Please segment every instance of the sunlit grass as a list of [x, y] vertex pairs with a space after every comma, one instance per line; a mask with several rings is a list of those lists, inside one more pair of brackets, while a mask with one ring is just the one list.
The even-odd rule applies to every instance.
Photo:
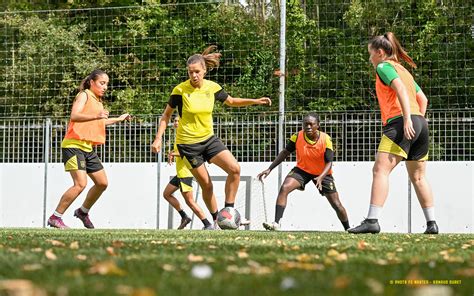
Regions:
[[[395, 234], [363, 235], [356, 236], [340, 232], [256, 232], [252, 231], [96, 230], [0, 229], [0, 293], [28, 287], [33, 290], [50, 294], [89, 295], [202, 295], [221, 293], [228, 295], [277, 295], [281, 294], [306, 295], [405, 295], [413, 292], [429, 295], [443, 290], [454, 295], [471, 295], [474, 290], [474, 235], [437, 235], [439, 236]], [[22, 279], [28, 281], [12, 281]]]

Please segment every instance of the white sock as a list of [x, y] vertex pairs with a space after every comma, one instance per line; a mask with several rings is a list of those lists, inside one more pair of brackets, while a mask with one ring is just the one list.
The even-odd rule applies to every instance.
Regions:
[[367, 217], [367, 219], [378, 219], [379, 214], [382, 209], [382, 207], [376, 205], [370, 204], [369, 211]]
[[60, 213], [56, 211], [54, 211], [53, 215], [56, 217], [61, 218], [63, 214]]
[[88, 209], [83, 206], [80, 207], [82, 208], [80, 208], [82, 212], [87, 214], [88, 213], [90, 209]]
[[429, 207], [425, 208], [422, 208], [425, 218], [427, 222], [430, 221], [434, 221], [435, 219], [434, 207]]

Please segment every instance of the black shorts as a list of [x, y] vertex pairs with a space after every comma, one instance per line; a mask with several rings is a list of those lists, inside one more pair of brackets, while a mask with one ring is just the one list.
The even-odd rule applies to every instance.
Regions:
[[378, 151], [392, 154], [400, 156], [407, 160], [425, 160], [428, 158], [429, 142], [429, 131], [427, 121], [423, 116], [417, 115], [412, 115], [411, 117], [416, 137], [409, 141], [404, 135], [404, 126], [403, 117], [396, 118], [392, 120], [386, 125], [383, 128], [383, 135], [378, 148]]
[[[287, 176], [295, 179], [299, 182], [301, 186], [298, 190], [304, 190], [307, 183], [311, 181], [316, 185], [316, 180], [313, 180], [319, 176], [317, 175], [310, 174], [303, 170], [295, 166], [288, 174]], [[337, 192], [337, 190], [335, 186], [334, 179], [332, 175], [326, 175], [323, 180], [322, 185], [322, 190], [317, 189], [321, 195], [324, 195]]]
[[208, 162], [215, 156], [219, 153], [227, 149], [220, 139], [213, 135], [208, 139], [202, 142], [193, 144], [177, 144], [177, 146], [179, 153], [186, 165], [190, 169], [197, 168], [205, 162]]
[[85, 170], [88, 173], [93, 173], [102, 170], [103, 166], [96, 152], [94, 151], [90, 152], [86, 152], [80, 149], [76, 148], [61, 148], [63, 161], [65, 167], [65, 171]]
[[169, 184], [179, 188], [181, 192], [187, 192], [192, 191], [192, 185], [193, 177], [179, 178], [176, 176], [175, 176], [170, 180]]

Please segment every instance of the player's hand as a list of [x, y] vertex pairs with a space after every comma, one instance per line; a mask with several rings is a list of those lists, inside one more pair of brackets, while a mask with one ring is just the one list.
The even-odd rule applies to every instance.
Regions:
[[270, 98], [266, 97], [262, 97], [254, 100], [258, 101], [257, 102], [257, 105], [266, 105], [271, 106], [272, 101], [271, 100]]
[[170, 151], [168, 154], [168, 164], [171, 165], [173, 163], [174, 159], [173, 151]]
[[320, 176], [317, 177], [313, 179], [316, 181], [316, 184], [315, 184], [318, 189], [321, 190], [322, 190], [322, 182], [324, 178], [323, 178]]
[[269, 169], [266, 170], [257, 175], [257, 177], [262, 183], [263, 181], [263, 179], [267, 177], [270, 174], [271, 170]]
[[413, 122], [412, 124], [411, 118], [407, 117], [409, 118], [404, 118], [404, 133], [405, 137], [409, 140], [413, 139], [415, 137], [416, 133], [413, 127]]
[[119, 115], [119, 120], [122, 121], [126, 120], [129, 121], [133, 118], [132, 117], [130, 114], [126, 113], [124, 115], [123, 113], [120, 117]]
[[151, 149], [153, 153], [159, 153], [161, 149], [162, 145], [162, 140], [160, 139], [155, 139], [151, 146]]
[[98, 119], [107, 119], [109, 115], [109, 111], [105, 109], [101, 110], [97, 116]]

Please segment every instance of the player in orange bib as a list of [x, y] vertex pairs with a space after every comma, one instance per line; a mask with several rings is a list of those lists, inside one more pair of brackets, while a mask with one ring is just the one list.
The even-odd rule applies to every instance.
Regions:
[[379, 214], [388, 196], [389, 182], [389, 175], [401, 160], [406, 160], [406, 167], [427, 221], [426, 234], [438, 234], [438, 227], [435, 221], [433, 195], [430, 186], [425, 178], [426, 164], [429, 147], [429, 135], [428, 124], [424, 117], [427, 106], [427, 99], [420, 87], [415, 82], [411, 74], [400, 63], [401, 58], [414, 68], [416, 68], [416, 64], [402, 47], [394, 34], [390, 32], [371, 39], [368, 46], [369, 58], [376, 71], [376, 92], [381, 111], [383, 127], [383, 134], [379, 146], [373, 170], [373, 178], [370, 205], [367, 217], [359, 226], [349, 229], [349, 233], [377, 233], [381, 231], [378, 221]]
[[264, 228], [268, 230], [280, 230], [280, 220], [283, 216], [284, 211], [286, 207], [288, 194], [297, 189], [304, 190], [306, 184], [311, 181], [315, 184], [321, 195], [325, 196], [337, 214], [345, 230], [349, 229], [349, 224], [346, 211], [339, 199], [331, 169], [334, 155], [331, 138], [326, 133], [319, 131], [320, 124], [318, 115], [314, 113], [310, 113], [303, 118], [303, 129], [291, 137], [285, 149], [280, 152], [269, 168], [258, 175], [257, 178], [261, 180], [270, 174], [270, 172], [289, 156], [292, 152], [296, 151], [297, 161], [296, 167], [291, 170], [285, 179], [281, 187], [277, 198], [275, 212], [275, 220], [271, 223], [263, 223]]
[[93, 149], [94, 146], [105, 144], [106, 133], [105, 126], [126, 120], [131, 118], [129, 114], [123, 114], [117, 118], [109, 118], [109, 112], [103, 107], [102, 99], [107, 89], [109, 81], [109, 77], [104, 71], [97, 69], [89, 74], [82, 82], [79, 88], [79, 93], [76, 97], [73, 104], [67, 132], [61, 144], [62, 155], [66, 171], [70, 173], [73, 180], [73, 186], [68, 189], [63, 195], [53, 214], [49, 218], [47, 224], [52, 227], [63, 229], [68, 228], [64, 223], [62, 219], [62, 215], [86, 187], [88, 175], [95, 184], [90, 189], [84, 202], [81, 207], [75, 210], [74, 216], [81, 220], [86, 228], [95, 228], [90, 220], [88, 213], [91, 208], [108, 186], [108, 182], [107, 177], [97, 153]]

